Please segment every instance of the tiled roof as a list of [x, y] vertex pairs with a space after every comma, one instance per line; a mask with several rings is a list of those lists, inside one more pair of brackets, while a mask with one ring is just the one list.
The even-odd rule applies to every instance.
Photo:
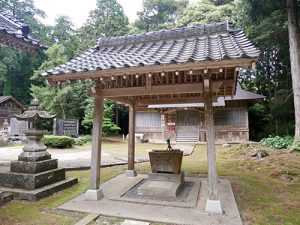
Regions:
[[4, 102], [12, 98], [11, 96], [0, 96], [0, 103]]
[[[239, 83], [237, 83], [236, 94], [232, 97], [234, 98], [226, 97], [218, 97], [217, 101], [215, 102], [213, 102], [213, 106], [216, 107], [218, 107], [225, 106], [225, 102], [227, 101], [242, 100], [258, 100], [263, 99], [266, 97], [252, 92], [247, 91], [242, 89]], [[202, 108], [204, 107], [204, 103], [183, 103], [181, 104], [160, 104], [150, 105], [147, 107], [151, 109], [168, 108]]]
[[241, 29], [233, 29], [233, 25], [229, 22], [223, 22], [221, 23], [215, 23], [207, 25], [201, 25], [147, 33], [117, 37], [113, 37], [109, 38], [105, 37], [99, 39], [97, 45], [66, 63], [48, 71], [41, 75], [52, 75], [101, 70], [109, 70], [116, 69], [159, 65], [180, 64], [190, 62], [195, 62], [247, 58], [258, 58], [259, 52], [247, 38]]
[[237, 83], [236, 92], [236, 94], [232, 97], [234, 98], [226, 97], [225, 98], [226, 101], [243, 100], [250, 100], [261, 99], [265, 99], [266, 97], [262, 95], [257, 94], [252, 92], [247, 91], [242, 89], [239, 83]]
[[25, 107], [21, 105], [22, 104], [13, 97], [11, 96], [0, 96], [0, 103], [7, 102], [5, 101], [11, 100], [15, 102], [21, 109], [22, 107], [22, 110], [25, 110]]
[[[47, 47], [39, 43], [39, 41], [33, 38], [29, 35], [30, 33], [30, 28], [25, 24], [21, 22], [16, 18], [8, 12], [3, 9], [0, 9], [0, 44], [8, 45], [12, 45], [11, 43], [15, 43], [13, 45], [22, 48], [29, 50], [44, 49]], [[17, 44], [15, 40], [19, 40]]]

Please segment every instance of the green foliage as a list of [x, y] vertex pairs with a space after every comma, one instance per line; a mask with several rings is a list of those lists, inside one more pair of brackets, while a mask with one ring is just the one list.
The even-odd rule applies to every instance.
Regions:
[[76, 145], [81, 146], [85, 143], [86, 143], [84, 139], [80, 137], [76, 138], [73, 138], [75, 146]]
[[[114, 123], [112, 119], [114, 116], [114, 112], [113, 110], [115, 106], [115, 103], [111, 101], [107, 100], [105, 100], [104, 103], [104, 109], [103, 116], [102, 127], [103, 135], [111, 135], [116, 134], [120, 131], [120, 127], [119, 127]], [[93, 124], [93, 118], [94, 104], [93, 99], [89, 98], [87, 101], [87, 106], [85, 112], [84, 120], [82, 121], [82, 125], [86, 127], [87, 129], [91, 129]]]
[[174, 27], [178, 19], [180, 14], [187, 5], [188, 4], [188, 0], [163, 0], [165, 1], [157, 0], [143, 0], [143, 10], [137, 13], [139, 19], [135, 21], [134, 25], [141, 31], [146, 31], [161, 30], [159, 29]]
[[294, 142], [289, 148], [290, 150], [299, 151], [300, 151], [300, 141], [296, 142]]
[[47, 147], [52, 148], [61, 148], [59, 149], [68, 148], [72, 148], [75, 143], [74, 139], [72, 137], [66, 136], [59, 136], [49, 135], [45, 135], [43, 139], [43, 142]]
[[[57, 118], [82, 118], [84, 115], [85, 101], [88, 97], [89, 91], [92, 85], [93, 85], [91, 81], [75, 81], [70, 83], [65, 83], [58, 86], [50, 86], [43, 84], [37, 85], [39, 86], [32, 85], [31, 90], [33, 96], [37, 97], [40, 101], [42, 107], [48, 111], [53, 114], [57, 114]], [[62, 45], [55, 44], [45, 52], [48, 58], [33, 75], [32, 79], [38, 79], [40, 74], [49, 69], [59, 65], [67, 61], [67, 57], [65, 54], [64, 49]]]
[[1, 85], [6, 81], [6, 77], [5, 77], [7, 73], [7, 68], [6, 64], [5, 64], [2, 62], [0, 62], [0, 85]]
[[51, 69], [66, 62], [67, 62], [68, 58], [65, 52], [65, 48], [62, 45], [58, 44], [54, 44], [45, 51], [45, 53], [48, 59], [44, 61], [38, 70], [34, 71], [34, 75], [30, 78], [33, 80], [35, 80], [39, 78], [40, 74], [41, 74], [46, 71], [46, 70]]
[[282, 136], [284, 137], [277, 136], [273, 137], [271, 136], [267, 138], [263, 138], [260, 142], [262, 146], [271, 147], [273, 147], [279, 149], [287, 148], [293, 144], [293, 138], [290, 136]]
[[249, 108], [248, 113], [249, 111], [249, 135], [251, 140], [260, 140], [261, 138], [266, 136], [270, 134], [269, 131], [269, 127], [270, 115], [267, 108], [265, 104], [261, 103], [256, 103], [256, 104], [250, 107]]
[[208, 0], [204, 0], [194, 3], [190, 4], [183, 12], [178, 22], [179, 27], [180, 26], [192, 25], [201, 24], [205, 24], [215, 22], [219, 22], [227, 20], [235, 21], [236, 20], [233, 12], [234, 12], [235, 8], [233, 3], [218, 6], [216, 5], [212, 2]]
[[115, 0], [97, 0], [97, 5], [96, 9], [92, 10], [90, 13], [86, 23], [82, 28], [80, 28], [78, 32], [80, 40], [80, 47], [79, 45], [80, 50], [85, 50], [90, 47], [94, 46], [96, 44], [96, 40], [100, 37], [107, 36], [114, 36], [123, 35], [127, 34], [129, 30], [128, 25], [128, 19], [125, 15], [123, 9], [119, 3]]
[[61, 44], [64, 48], [65, 50], [64, 51], [66, 55], [69, 59], [74, 57], [78, 50], [79, 44], [79, 39], [73, 24], [70, 18], [66, 16], [59, 16], [55, 21], [55, 26], [53, 27], [52, 36], [57, 44]]

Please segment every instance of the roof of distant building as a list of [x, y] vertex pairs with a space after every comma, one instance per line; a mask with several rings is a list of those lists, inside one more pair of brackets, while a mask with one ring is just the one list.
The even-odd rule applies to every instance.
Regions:
[[11, 96], [0, 96], [0, 103], [7, 102], [5, 101], [11, 100], [17, 104], [15, 105], [17, 105], [21, 108], [23, 109], [21, 110], [25, 110], [25, 107], [17, 100], [13, 97]]
[[30, 28], [19, 20], [16, 17], [6, 10], [2, 9], [0, 9], [0, 44], [2, 44], [8, 46], [12, 46], [23, 49], [30, 52], [34, 52], [40, 49], [46, 49], [47, 47], [43, 45], [37, 40], [33, 38], [29, 35], [30, 33]]

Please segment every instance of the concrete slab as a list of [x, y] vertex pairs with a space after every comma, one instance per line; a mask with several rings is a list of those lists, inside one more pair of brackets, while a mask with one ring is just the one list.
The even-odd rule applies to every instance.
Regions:
[[[185, 182], [189, 183], [188, 186], [192, 186], [190, 191], [189, 191], [188, 195], [183, 198], [182, 197], [181, 193], [180, 192], [177, 198], [169, 198], [166, 196], [162, 197], [144, 196], [139, 195], [136, 197], [130, 196], [132, 197], [128, 197], [128, 192], [132, 191], [132, 189], [136, 188], [138, 189], [140, 184], [143, 184], [144, 179], [143, 178], [140, 182], [136, 183], [132, 186], [128, 185], [128, 189], [123, 189], [124, 192], [117, 197], [111, 197], [108, 199], [123, 202], [140, 203], [148, 205], [169, 206], [183, 208], [194, 208], [196, 207], [201, 184], [198, 178], [187, 177]], [[146, 178], [146, 175], [139, 175], [142, 177]]]
[[[137, 177], [131, 178], [126, 177], [124, 173], [101, 185], [101, 188], [105, 197], [98, 201], [86, 201], [83, 194], [58, 207], [61, 209], [91, 213], [99, 213], [108, 216], [116, 216], [136, 220], [177, 224], [202, 225], [229, 225], [242, 225], [242, 222], [239, 213], [232, 190], [229, 180], [221, 179], [219, 185], [219, 193], [224, 213], [219, 215], [210, 214], [205, 212], [206, 201], [208, 192], [207, 187], [207, 179], [193, 176], [192, 179], [197, 179], [201, 186], [200, 192], [196, 196], [198, 201], [194, 208], [178, 207], [167, 205], [146, 204], [141, 202], [116, 201], [111, 198], [120, 196], [130, 188], [137, 184], [147, 176], [139, 174]], [[187, 179], [190, 176], [186, 176]]]
[[142, 185], [138, 188], [138, 195], [160, 196], [163, 197], [176, 197], [179, 190], [181, 186], [181, 183], [177, 182], [159, 181], [148, 181]]
[[130, 220], [126, 219], [121, 225], [150, 225], [150, 223], [148, 222], [144, 222], [140, 221]]
[[92, 214], [90, 214], [79, 221], [74, 225], [87, 225], [98, 218], [100, 215], [101, 214], [90, 213]]

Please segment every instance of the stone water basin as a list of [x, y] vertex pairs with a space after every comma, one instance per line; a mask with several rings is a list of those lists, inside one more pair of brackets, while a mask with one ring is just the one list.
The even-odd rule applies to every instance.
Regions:
[[168, 173], [178, 175], [181, 173], [181, 168], [182, 162], [183, 152], [178, 149], [170, 151], [168, 150], [152, 150], [149, 154], [150, 161], [152, 173]]

